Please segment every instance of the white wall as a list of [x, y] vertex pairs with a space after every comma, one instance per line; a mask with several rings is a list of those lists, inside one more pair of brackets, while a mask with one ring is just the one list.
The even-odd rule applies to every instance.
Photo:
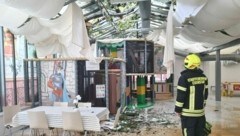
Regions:
[[179, 56], [175, 56], [174, 72], [174, 86], [177, 86], [178, 80], [181, 74], [180, 75], [181, 71], [182, 71], [186, 68], [184, 68], [184, 64], [183, 61], [184, 63], [184, 58]]
[[[239, 73], [240, 68], [240, 64], [232, 65], [224, 66], [222, 60], [221, 62], [221, 82], [240, 82], [240, 71]], [[209, 76], [209, 84], [212, 84], [210, 85], [215, 86], [215, 61], [210, 61], [208, 62], [210, 71], [211, 71], [208, 76]]]

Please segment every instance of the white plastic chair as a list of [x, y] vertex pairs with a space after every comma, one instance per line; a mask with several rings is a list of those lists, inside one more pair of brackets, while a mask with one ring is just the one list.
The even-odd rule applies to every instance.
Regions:
[[[64, 111], [62, 112], [63, 122], [63, 136], [66, 134], [64, 133], [68, 131], [71, 136], [71, 131], [76, 132], [84, 132], [84, 128], [81, 115], [79, 111], [75, 111], [69, 112]], [[85, 136], [86, 134], [87, 130], [86, 132], [85, 130]]]
[[40, 134], [39, 131], [35, 131], [36, 130], [42, 129], [43, 130], [50, 130], [50, 136], [51, 136], [51, 132], [52, 128], [49, 127], [47, 119], [45, 113], [45, 111], [28, 111], [29, 122], [30, 126], [30, 136], [31, 134], [32, 136], [32, 131], [34, 132], [33, 134], [36, 135], [37, 135], [37, 132], [39, 133], [40, 136]]
[[101, 128], [105, 130], [108, 129], [112, 130], [116, 130], [117, 128], [117, 127], [121, 113], [121, 107], [119, 107], [116, 114], [114, 121], [103, 121], [101, 124]]
[[90, 108], [92, 106], [91, 102], [79, 102], [78, 105], [78, 107], [85, 107]]
[[[12, 134], [12, 128], [15, 127], [20, 127], [18, 126], [14, 126], [12, 122], [12, 118], [19, 112], [21, 111], [20, 105], [12, 105], [14, 106], [9, 106], [3, 107], [3, 114], [4, 130], [3, 134], [4, 136], [7, 128], [10, 132], [9, 132], [11, 136]], [[23, 136], [24, 130], [23, 128], [22, 132], [23, 130], [22, 134]]]
[[54, 106], [67, 107], [68, 107], [68, 102], [54, 102], [53, 105]]

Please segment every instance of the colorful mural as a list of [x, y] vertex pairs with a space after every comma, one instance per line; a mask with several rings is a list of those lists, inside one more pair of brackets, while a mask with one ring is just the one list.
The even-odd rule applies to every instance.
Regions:
[[66, 83], [65, 79], [66, 75], [66, 69], [67, 61], [55, 61], [54, 63], [53, 72], [50, 76], [48, 80], [47, 85], [52, 90], [49, 93], [49, 99], [52, 101], [56, 101], [69, 102], [70, 100], [70, 95], [66, 87]]

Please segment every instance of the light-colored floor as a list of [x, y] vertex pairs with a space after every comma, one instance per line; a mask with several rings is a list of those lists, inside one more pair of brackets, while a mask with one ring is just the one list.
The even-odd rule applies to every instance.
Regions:
[[[210, 94], [209, 98], [207, 102], [206, 111], [206, 117], [209, 122], [213, 125], [212, 130], [212, 134], [209, 136], [239, 136], [240, 134], [240, 97], [239, 95], [235, 95], [231, 97], [222, 97], [221, 102], [221, 110], [217, 111], [216, 112], [215, 99], [214, 92], [210, 92]], [[175, 120], [174, 125], [172, 126], [163, 127], [158, 125], [159, 126], [153, 126], [150, 128], [144, 127], [137, 133], [120, 133], [117, 135], [135, 136], [139, 135], [140, 136], [146, 136], [144, 135], [153, 136], [179, 136], [181, 135], [180, 126], [180, 120], [176, 115], [172, 115], [173, 120]], [[156, 105], [155, 103], [154, 108], [152, 111], [156, 113], [154, 114], [167, 113], [173, 113], [174, 109], [174, 103], [175, 99], [172, 99], [168, 100], [156, 101]], [[0, 136], [3, 136], [3, 125], [2, 116], [0, 113]], [[116, 135], [118, 134], [112, 133], [102, 133], [102, 135]], [[21, 132], [17, 131], [15, 134], [16, 136], [21, 135]], [[29, 133], [29, 129], [27, 129], [24, 135], [28, 135]]]
[[219, 111], [215, 111], [216, 107], [215, 100], [215, 96], [213, 95], [210, 96], [208, 102], [208, 104], [206, 108], [206, 117], [209, 122], [213, 125], [212, 131], [212, 136], [239, 136], [240, 134], [240, 97], [238, 93], [235, 93], [235, 95], [231, 97], [222, 97], [221, 102], [221, 110]]

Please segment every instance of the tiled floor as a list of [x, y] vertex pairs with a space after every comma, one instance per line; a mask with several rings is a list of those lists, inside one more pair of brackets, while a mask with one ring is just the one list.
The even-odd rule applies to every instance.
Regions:
[[[226, 97], [222, 97], [221, 106], [221, 110], [219, 111], [215, 111], [215, 97], [213, 93], [214, 92], [212, 92], [208, 100], [206, 108], [206, 117], [209, 122], [213, 125], [212, 132], [213, 133], [209, 136], [239, 136], [240, 134], [240, 96]], [[133, 134], [133, 133], [129, 134], [123, 133], [119, 135], [123, 135], [134, 136], [140, 135], [143, 136], [147, 135], [149, 136], [154, 135], [159, 136], [163, 135], [172, 136], [180, 136], [181, 134], [180, 129], [180, 125], [175, 125], [178, 127], [174, 128], [152, 128], [151, 131], [142, 132], [137, 134]], [[169, 113], [173, 112], [174, 102], [175, 99], [170, 99], [172, 100], [157, 101], [154, 107], [155, 111], [158, 112], [165, 112]], [[2, 117], [0, 114], [0, 136], [2, 136], [3, 130], [3, 124]], [[25, 133], [25, 135], [29, 135], [29, 128]], [[14, 134], [17, 136], [21, 134], [22, 133], [18, 132]], [[179, 122], [178, 118], [175, 122]], [[112, 134], [107, 134], [110, 135]]]

